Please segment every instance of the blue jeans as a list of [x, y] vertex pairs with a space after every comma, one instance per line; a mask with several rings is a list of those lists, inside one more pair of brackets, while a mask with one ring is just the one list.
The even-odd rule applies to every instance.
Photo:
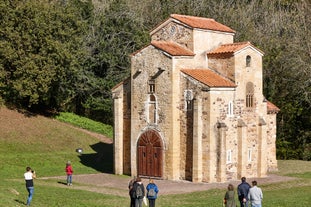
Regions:
[[28, 205], [29, 206], [31, 202], [34, 192], [34, 187], [27, 187], [27, 190], [29, 194], [28, 193], [28, 197], [26, 205]]
[[71, 184], [72, 182], [72, 175], [67, 175], [67, 184]]
[[251, 206], [254, 207], [261, 207], [261, 204], [253, 204], [252, 202]]

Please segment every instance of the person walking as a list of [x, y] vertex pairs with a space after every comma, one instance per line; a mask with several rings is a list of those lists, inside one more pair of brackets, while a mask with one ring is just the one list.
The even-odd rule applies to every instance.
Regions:
[[65, 169], [67, 177], [67, 184], [68, 186], [72, 186], [72, 179], [73, 169], [71, 165], [71, 162], [69, 161], [67, 161]]
[[252, 186], [249, 190], [248, 196], [248, 200], [250, 200], [251, 206], [254, 207], [262, 207], [262, 203], [263, 195], [261, 188], [257, 187], [257, 181], [252, 181]]
[[32, 170], [31, 167], [26, 167], [26, 173], [25, 171], [24, 176], [26, 184], [26, 188], [28, 192], [28, 196], [26, 204], [28, 206], [30, 206], [30, 204], [32, 200], [34, 192], [34, 186], [33, 179], [37, 178], [36, 177], [36, 175], [35, 171]]
[[229, 184], [227, 188], [227, 190], [225, 194], [224, 201], [225, 207], [236, 207], [235, 197], [234, 186], [231, 184]]
[[241, 207], [248, 207], [248, 198], [247, 198], [249, 190], [252, 187], [249, 185], [250, 184], [246, 182], [246, 178], [244, 177], [242, 177], [241, 180], [241, 184], [238, 185], [238, 191], [237, 189], [238, 194], [238, 197], [240, 204]]
[[134, 176], [133, 179], [130, 180], [128, 185], [130, 200], [130, 207], [135, 207], [135, 200], [136, 196], [134, 192], [134, 187], [133, 189], [134, 184], [136, 181], [136, 176]]
[[143, 197], [144, 199], [145, 194], [145, 190], [144, 186], [140, 177], [138, 177], [137, 176], [136, 181], [133, 186], [133, 188], [135, 195], [135, 207], [142, 207]]
[[149, 183], [146, 188], [147, 192], [147, 198], [149, 202], [149, 207], [155, 207], [155, 201], [156, 201], [159, 190], [157, 185], [154, 182], [152, 178], [151, 180], [150, 178]]

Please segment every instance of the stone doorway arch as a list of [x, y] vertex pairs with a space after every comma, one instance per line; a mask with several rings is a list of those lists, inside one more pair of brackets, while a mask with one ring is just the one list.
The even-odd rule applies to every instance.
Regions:
[[138, 174], [139, 176], [158, 177], [162, 177], [163, 175], [163, 148], [162, 141], [160, 136], [157, 131], [152, 130], [148, 130], [141, 135], [138, 141], [137, 154]]

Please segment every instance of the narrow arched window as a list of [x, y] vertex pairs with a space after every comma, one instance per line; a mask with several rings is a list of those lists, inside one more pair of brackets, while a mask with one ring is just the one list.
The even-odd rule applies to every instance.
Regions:
[[247, 55], [246, 58], [246, 67], [250, 67], [251, 65], [251, 56]]
[[248, 162], [251, 162], [252, 160], [252, 150], [250, 149], [248, 149]]
[[227, 150], [227, 161], [225, 162], [229, 163], [232, 163], [232, 150]]
[[149, 110], [149, 123], [151, 124], [155, 124], [156, 122], [157, 113], [156, 102], [156, 98], [152, 93], [149, 98], [149, 106], [148, 104]]
[[246, 107], [253, 107], [254, 105], [254, 87], [253, 83], [249, 82], [248, 82], [246, 86]]
[[185, 89], [184, 94], [185, 104], [186, 102], [185, 107], [186, 105], [185, 110], [188, 111], [189, 111], [193, 109], [193, 94], [192, 90], [186, 90]]
[[233, 102], [231, 101], [229, 101], [228, 106], [228, 114], [227, 112], [228, 116], [233, 116], [233, 112], [234, 114], [233, 109]]

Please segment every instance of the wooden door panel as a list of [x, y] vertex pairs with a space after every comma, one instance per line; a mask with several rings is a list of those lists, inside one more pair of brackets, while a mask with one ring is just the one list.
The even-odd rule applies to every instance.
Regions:
[[159, 147], [155, 147], [153, 148], [154, 152], [153, 154], [154, 166], [153, 164], [154, 168], [154, 176], [158, 177], [162, 177], [162, 149]]
[[139, 146], [138, 149], [138, 158], [139, 156], [138, 163], [138, 168], [139, 172], [138, 173], [143, 175], [144, 174], [146, 173], [146, 165], [147, 161], [146, 154], [146, 147], [144, 146]]

